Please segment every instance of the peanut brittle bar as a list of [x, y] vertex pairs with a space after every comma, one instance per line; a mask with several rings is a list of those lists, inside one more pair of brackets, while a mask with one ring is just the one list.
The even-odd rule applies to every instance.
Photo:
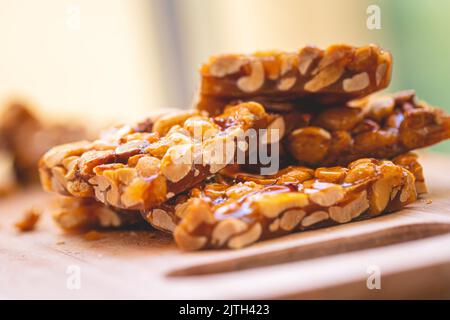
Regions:
[[320, 102], [322, 104], [334, 104], [365, 96], [388, 86], [390, 80], [392, 61], [391, 55], [376, 45], [369, 45], [361, 47], [355, 47], [347, 45], [333, 45], [324, 50], [309, 45], [296, 52], [258, 52], [251, 55], [233, 54], [214, 56], [200, 68], [201, 77], [200, 100], [197, 107], [213, 114], [221, 110], [230, 100], [262, 97], [283, 101], [295, 99]]
[[[288, 167], [271, 176], [261, 176], [244, 173], [217, 174], [214, 180], [202, 184], [191, 190], [188, 195], [183, 194], [143, 214], [147, 221], [157, 228], [172, 232], [179, 247], [186, 250], [196, 250], [208, 248], [241, 248], [261, 240], [272, 238], [296, 231], [349, 222], [356, 219], [367, 218], [398, 210], [416, 200], [415, 176], [403, 167], [390, 161], [370, 159], [358, 159], [347, 167], [335, 167], [312, 169], [304, 167]], [[396, 159], [406, 166], [420, 166], [414, 156], [410, 155]], [[416, 173], [420, 178], [422, 172], [416, 169]]]
[[52, 215], [55, 222], [63, 229], [67, 231], [80, 231], [90, 229], [121, 228], [139, 224], [142, 220], [142, 219], [138, 211], [127, 211], [110, 208], [101, 203], [89, 198], [84, 198], [66, 197], [62, 196], [57, 199]]
[[404, 91], [389, 96], [373, 97], [357, 101], [352, 101], [349, 106], [340, 106], [316, 110], [292, 111], [280, 112], [284, 119], [285, 126], [285, 147], [298, 164], [313, 166], [345, 165], [357, 159], [366, 157], [382, 159], [389, 159], [412, 150], [432, 145], [446, 139], [450, 138], [450, 116], [445, 114], [442, 110], [431, 107], [425, 103], [417, 100], [413, 91]]
[[[258, 103], [244, 103], [226, 109], [223, 114], [211, 119], [195, 110], [173, 116], [160, 117], [155, 121], [145, 121], [135, 126], [125, 126], [111, 130], [95, 142], [85, 141], [55, 147], [45, 154], [40, 161], [40, 174], [42, 184], [45, 190], [71, 196], [94, 198], [103, 203], [118, 208], [132, 210], [144, 210], [149, 209], [186, 190], [210, 176], [234, 161], [234, 154], [238, 146], [235, 140], [236, 136], [249, 129], [266, 128], [271, 118]], [[228, 152], [224, 153], [225, 157], [217, 157], [216, 146], [224, 144]]]

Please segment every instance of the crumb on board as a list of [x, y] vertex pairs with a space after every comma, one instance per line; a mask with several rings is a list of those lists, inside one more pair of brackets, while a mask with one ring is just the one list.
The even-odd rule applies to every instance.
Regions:
[[34, 230], [37, 223], [41, 215], [40, 211], [35, 208], [31, 208], [26, 211], [20, 220], [16, 222], [14, 226], [21, 232], [26, 232]]
[[425, 199], [420, 199], [421, 202], [426, 204], [429, 205], [433, 203], [433, 200], [429, 198], [423, 198]]
[[93, 230], [90, 231], [84, 234], [84, 239], [90, 241], [95, 241], [100, 239], [103, 238], [102, 232], [101, 234], [100, 232]]

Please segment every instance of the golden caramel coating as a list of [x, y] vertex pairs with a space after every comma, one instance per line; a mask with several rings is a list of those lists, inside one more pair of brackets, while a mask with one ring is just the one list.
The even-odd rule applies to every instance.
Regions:
[[219, 113], [231, 100], [241, 99], [246, 100], [257, 97], [262, 97], [277, 101], [295, 100], [314, 101], [323, 104], [332, 104], [341, 103], [355, 98], [362, 97], [387, 87], [390, 81], [392, 62], [391, 55], [376, 45], [369, 45], [361, 47], [355, 47], [347, 45], [333, 45], [324, 50], [311, 46], [305, 47], [296, 52], [283, 52], [279, 51], [265, 52], [258, 52], [250, 55], [236, 54], [229, 54], [210, 57], [208, 62], [201, 67], [201, 86], [197, 108], [215, 114]]
[[415, 201], [417, 195], [415, 187], [415, 176], [404, 167], [416, 168], [416, 175], [423, 178], [416, 156], [411, 155], [396, 158], [401, 165], [397, 165], [390, 161], [370, 159], [360, 159], [352, 163], [347, 167], [333, 167], [312, 169], [304, 167], [288, 167], [271, 176], [261, 176], [224, 170], [212, 181], [199, 185], [187, 194], [182, 194], [166, 203], [145, 213], [144, 218], [155, 227], [173, 233], [178, 246], [185, 250], [196, 250], [210, 248], [241, 248], [262, 240], [276, 237], [292, 232], [336, 224], [346, 223], [356, 219], [374, 216], [398, 210]]
[[[245, 103], [225, 109], [223, 114], [212, 118], [195, 111], [161, 117], [154, 121], [146, 121], [135, 126], [123, 126], [106, 132], [98, 141], [82, 141], [53, 148], [43, 156], [40, 162], [40, 174], [42, 184], [45, 190], [71, 196], [93, 198], [113, 207], [131, 210], [146, 210], [160, 204], [179, 193], [184, 192], [234, 161], [234, 152], [238, 147], [235, 143], [236, 136], [249, 129], [265, 128], [269, 123], [270, 118], [262, 106], [256, 103]], [[215, 147], [225, 144], [228, 149], [227, 158], [216, 158]]]

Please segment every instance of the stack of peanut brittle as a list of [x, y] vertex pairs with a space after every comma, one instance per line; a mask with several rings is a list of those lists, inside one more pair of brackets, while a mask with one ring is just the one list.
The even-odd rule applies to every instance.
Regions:
[[195, 108], [185, 112], [156, 116], [134, 125], [119, 126], [106, 131], [96, 141], [82, 141], [55, 147], [45, 154], [40, 161], [41, 182], [45, 190], [64, 194], [53, 218], [66, 230], [124, 226], [145, 220], [155, 228], [172, 233], [179, 248], [190, 250], [213, 248], [241, 248], [259, 241], [298, 231], [345, 223], [399, 210], [416, 200], [426, 189], [422, 168], [416, 155], [409, 151], [437, 143], [450, 137], [450, 116], [418, 100], [412, 90], [385, 96], [369, 95], [388, 87], [392, 66], [391, 54], [374, 45], [359, 47], [335, 45], [324, 50], [308, 46], [296, 52], [260, 52], [250, 55], [223, 55], [213, 57], [201, 67], [201, 84]]

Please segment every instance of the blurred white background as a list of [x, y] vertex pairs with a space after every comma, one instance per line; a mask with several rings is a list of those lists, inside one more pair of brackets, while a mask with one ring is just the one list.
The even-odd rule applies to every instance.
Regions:
[[0, 0], [0, 102], [4, 102], [13, 95], [23, 96], [36, 104], [49, 116], [55, 117], [61, 115], [102, 121], [117, 120], [128, 121], [143, 117], [153, 110], [166, 107], [188, 108], [194, 94], [198, 80], [197, 69], [212, 54], [227, 52], [250, 52], [255, 50], [272, 49], [294, 50], [305, 44], [311, 43], [324, 46], [338, 41], [361, 44], [372, 41], [379, 42], [379, 32], [366, 30], [366, 1], [354, 0], [343, 0], [339, 1], [321, 0], [310, 1], [302, 0], [213, 0], [77, 0]]

